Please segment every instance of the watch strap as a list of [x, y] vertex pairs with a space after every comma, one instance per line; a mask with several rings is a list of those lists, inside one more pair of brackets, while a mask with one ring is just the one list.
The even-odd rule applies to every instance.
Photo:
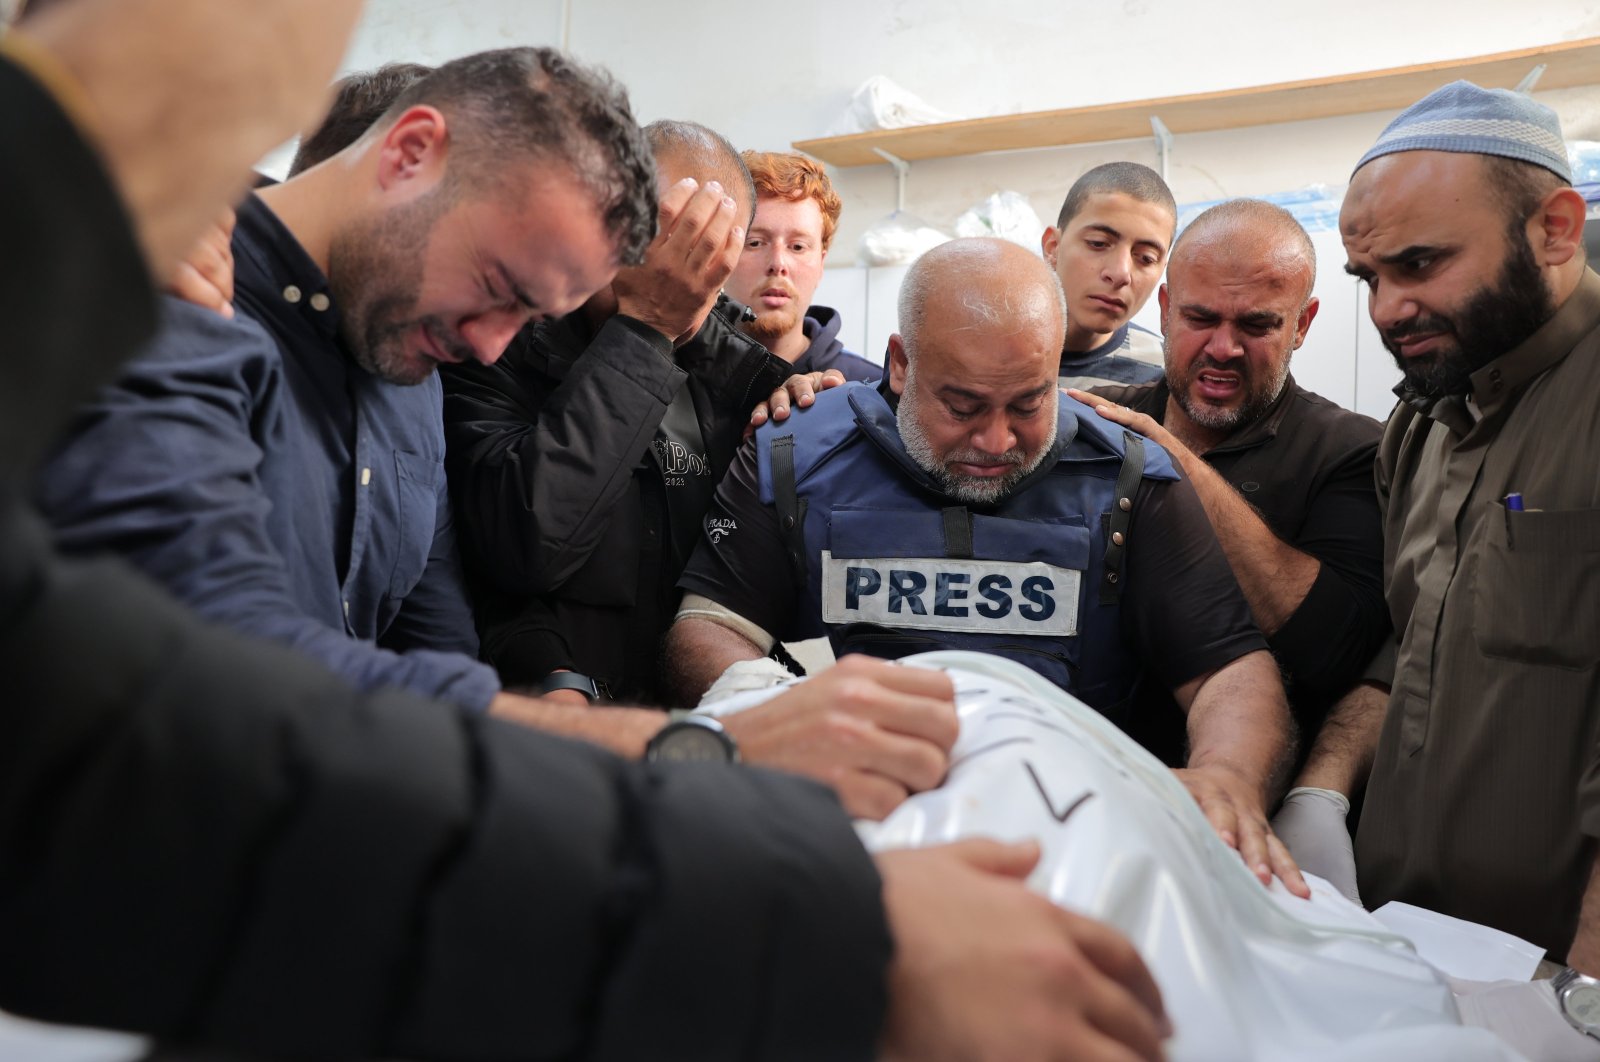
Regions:
[[599, 700], [602, 694], [599, 684], [589, 676], [573, 671], [556, 671], [547, 676], [538, 686], [539, 694], [544, 695], [563, 690], [574, 690], [583, 694], [588, 698], [591, 704]]

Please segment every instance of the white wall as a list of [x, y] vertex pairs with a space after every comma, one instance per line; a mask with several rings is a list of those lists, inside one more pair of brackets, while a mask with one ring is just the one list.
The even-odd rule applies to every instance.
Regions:
[[[686, 117], [716, 127], [742, 148], [787, 149], [791, 142], [823, 135], [862, 80], [885, 74], [942, 110], [968, 116], [1079, 106], [1242, 87], [1453, 59], [1600, 35], [1600, 1], [1548, 0], [1516, 6], [1501, 0], [1351, 0], [1315, 5], [1269, 0], [1027, 0], [979, 5], [966, 0], [812, 0], [787, 6], [741, 6], [691, 0], [371, 0], [345, 69], [364, 69], [395, 58], [435, 62], [481, 48], [521, 44], [564, 44], [583, 59], [605, 66], [628, 85], [640, 120]], [[1168, 179], [1180, 203], [1327, 185], [1339, 194], [1355, 161], [1390, 119], [1393, 111], [1176, 137]], [[1001, 188], [1022, 192], [1045, 221], [1053, 220], [1070, 183], [1091, 166], [1120, 158], [1157, 164], [1153, 140], [1138, 140], [915, 163], [909, 180], [908, 209], [947, 230], [959, 213]], [[1297, 375], [1321, 382], [1331, 397], [1381, 417], [1395, 371], [1365, 319], [1364, 303], [1338, 274], [1343, 261], [1334, 237], [1318, 242], [1323, 314], [1297, 361]], [[834, 275], [852, 264], [861, 230], [895, 208], [895, 175], [884, 165], [832, 171], [845, 208], [820, 302], [831, 298], [844, 313], [847, 346], [880, 359], [900, 270]], [[1535, 93], [1560, 113], [1568, 138], [1600, 139], [1600, 86]], [[1153, 304], [1139, 319], [1154, 326]]]
[[[776, 149], [824, 133], [862, 80], [883, 73], [945, 110], [969, 116], [1085, 105], [1248, 86], [1462, 57], [1600, 35], [1600, 6], [1593, 0], [1546, 0], [1517, 6], [1501, 0], [1352, 0], [1315, 5], [1268, 0], [1024, 0], [979, 5], [966, 0], [812, 0], [787, 6], [742, 6], [706, 0], [571, 0], [565, 21], [561, 0], [372, 0], [347, 68], [364, 68], [389, 59], [439, 60], [474, 49], [520, 43], [560, 43], [609, 69], [629, 86], [639, 116], [697, 119], [722, 131], [741, 147]], [[1393, 113], [1177, 137], [1169, 180], [1180, 202], [1286, 190], [1317, 182], [1341, 187], [1353, 162]], [[1053, 219], [1069, 183], [1090, 166], [1121, 157], [1155, 164], [1151, 140], [921, 162], [910, 176], [909, 207], [932, 222], [947, 227], [960, 212], [996, 190], [1009, 187], [1028, 195], [1040, 217]], [[833, 265], [848, 265], [861, 229], [894, 208], [894, 177], [887, 165], [836, 171], [845, 209]], [[1600, 90], [1582, 89], [1540, 94], [1561, 113], [1569, 136], [1600, 138]]]

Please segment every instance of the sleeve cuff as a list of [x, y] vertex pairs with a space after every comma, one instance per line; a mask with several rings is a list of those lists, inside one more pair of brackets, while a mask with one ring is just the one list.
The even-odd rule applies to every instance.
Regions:
[[1365, 622], [1357, 600], [1338, 573], [1324, 562], [1303, 602], [1267, 642], [1292, 682], [1299, 694], [1329, 697], [1338, 696], [1359, 678], [1372, 650], [1373, 627]]

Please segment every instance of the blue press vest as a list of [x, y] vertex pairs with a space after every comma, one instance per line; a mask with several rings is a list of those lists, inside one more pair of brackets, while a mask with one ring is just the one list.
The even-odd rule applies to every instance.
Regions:
[[[774, 477], [774, 448], [792, 452], [794, 493], [791, 561], [806, 571], [796, 619], [800, 637], [828, 636], [836, 653], [860, 652], [889, 659], [938, 648], [986, 651], [1023, 663], [1097, 709], [1109, 711], [1130, 695], [1140, 669], [1122, 634], [1118, 598], [1121, 549], [1106, 550], [1127, 448], [1122, 429], [1061, 394], [1055, 454], [997, 507], [972, 511], [947, 497], [903, 449], [892, 408], [871, 385], [853, 383], [821, 393], [812, 406], [757, 431], [760, 499], [776, 506], [785, 527], [781, 471]], [[1143, 478], [1179, 479], [1166, 451], [1143, 439]]]

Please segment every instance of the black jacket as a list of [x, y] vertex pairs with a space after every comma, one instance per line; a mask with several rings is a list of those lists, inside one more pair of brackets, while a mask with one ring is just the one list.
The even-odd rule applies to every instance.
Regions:
[[34, 461], [72, 411], [154, 327], [154, 300], [128, 220], [99, 165], [48, 95], [0, 58], [0, 207], [7, 244], [0, 262], [0, 312], [8, 325], [0, 375], [0, 845], [0, 1008], [45, 1019], [145, 1032], [182, 1042], [273, 1057], [466, 1059], [871, 1058], [884, 1000], [889, 943], [874, 870], [832, 795], [803, 780], [739, 768], [652, 770], [601, 751], [398, 693], [361, 694], [294, 652], [208, 627], [119, 561], [64, 561], [21, 499]]
[[[602, 680], [618, 700], [657, 702], [657, 645], [672, 621], [679, 595], [674, 586], [699, 536], [701, 519], [742, 438], [751, 410], [792, 372], [789, 365], [735, 329], [742, 307], [723, 297], [696, 336], [676, 352], [660, 333], [619, 314], [593, 332], [580, 313], [525, 331], [495, 366], [459, 365], [445, 373], [448, 467], [468, 575], [478, 612], [482, 652], [508, 686], [533, 685], [560, 667]], [[659, 433], [675, 399], [698, 428], [699, 444], [667, 450]]]

